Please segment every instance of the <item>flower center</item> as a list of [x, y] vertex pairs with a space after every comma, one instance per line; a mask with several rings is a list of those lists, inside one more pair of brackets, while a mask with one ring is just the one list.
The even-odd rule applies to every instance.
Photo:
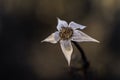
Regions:
[[62, 27], [61, 31], [60, 31], [59, 35], [61, 39], [66, 40], [70, 38], [73, 34], [73, 30], [69, 27]]

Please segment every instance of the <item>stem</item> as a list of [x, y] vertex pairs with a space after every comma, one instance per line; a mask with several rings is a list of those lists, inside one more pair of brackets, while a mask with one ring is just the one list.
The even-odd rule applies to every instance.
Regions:
[[87, 71], [89, 67], [89, 63], [86, 56], [85, 55], [84, 51], [83, 50], [77, 42], [72, 41], [77, 48], [81, 54], [84, 65], [83, 63], [83, 70], [84, 80], [88, 80]]

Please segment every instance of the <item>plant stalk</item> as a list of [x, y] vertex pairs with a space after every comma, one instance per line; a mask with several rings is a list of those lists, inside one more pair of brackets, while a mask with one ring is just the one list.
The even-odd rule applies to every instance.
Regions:
[[85, 53], [81, 47], [77, 42], [72, 41], [75, 46], [76, 46], [79, 51], [81, 55], [81, 57], [83, 61], [83, 66], [82, 71], [83, 69], [83, 75], [84, 77], [83, 76], [84, 80], [88, 80], [88, 75], [87, 74], [89, 67], [89, 63], [85, 54]]

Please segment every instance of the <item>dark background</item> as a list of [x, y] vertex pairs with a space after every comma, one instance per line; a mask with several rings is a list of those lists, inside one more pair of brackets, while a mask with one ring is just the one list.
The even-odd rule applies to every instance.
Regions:
[[[88, 74], [89, 76], [89, 80], [120, 80], [120, 44], [120, 0], [0, 0], [0, 63], [1, 61], [0, 68], [0, 80], [43, 80], [47, 79], [66, 80], [79, 80], [77, 78], [72, 79], [70, 72], [69, 73], [70, 68], [69, 68], [59, 45], [59, 43], [55, 44], [46, 43], [42, 43], [40, 42], [56, 30], [57, 20], [56, 16], [60, 18], [67, 21], [68, 22], [72, 21], [72, 20], [76, 22], [84, 25], [88, 27], [82, 31], [89, 35], [98, 40], [102, 43], [99, 44], [95, 43], [80, 43], [80, 44], [84, 50], [88, 59], [90, 63], [90, 70]], [[77, 50], [74, 46], [74, 50], [73, 54], [79, 53], [78, 52]], [[74, 60], [71, 64], [75, 66], [76, 68], [78, 63], [74, 63]], [[80, 74], [79, 71], [78, 74]]]

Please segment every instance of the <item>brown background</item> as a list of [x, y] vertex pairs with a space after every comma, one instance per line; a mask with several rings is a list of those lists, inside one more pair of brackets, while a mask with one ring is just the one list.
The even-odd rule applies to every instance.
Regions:
[[[53, 32], [56, 31], [57, 20], [56, 17], [58, 17], [68, 22], [73, 21], [87, 26], [88, 27], [82, 31], [100, 41], [101, 42], [100, 44], [94, 43], [80, 43], [80, 44], [84, 50], [89, 61], [91, 65], [91, 68], [89, 76], [93, 76], [89, 78], [91, 80], [95, 79], [100, 80], [120, 80], [120, 62], [119, 64], [120, 58], [120, 4], [120, 0], [0, 0], [0, 55], [1, 63], [0, 68], [1, 80], [25, 80], [58, 79], [63, 80], [70, 79], [72, 80], [70, 75], [69, 72], [69, 68], [67, 65], [67, 63], [59, 45], [59, 43], [55, 44], [45, 43], [41, 43], [41, 39], [42, 40], [48, 36]], [[78, 53], [77, 49], [74, 46], [74, 54]], [[79, 63], [77, 63], [73, 66], [75, 66]], [[74, 61], [71, 63], [74, 64]]]

